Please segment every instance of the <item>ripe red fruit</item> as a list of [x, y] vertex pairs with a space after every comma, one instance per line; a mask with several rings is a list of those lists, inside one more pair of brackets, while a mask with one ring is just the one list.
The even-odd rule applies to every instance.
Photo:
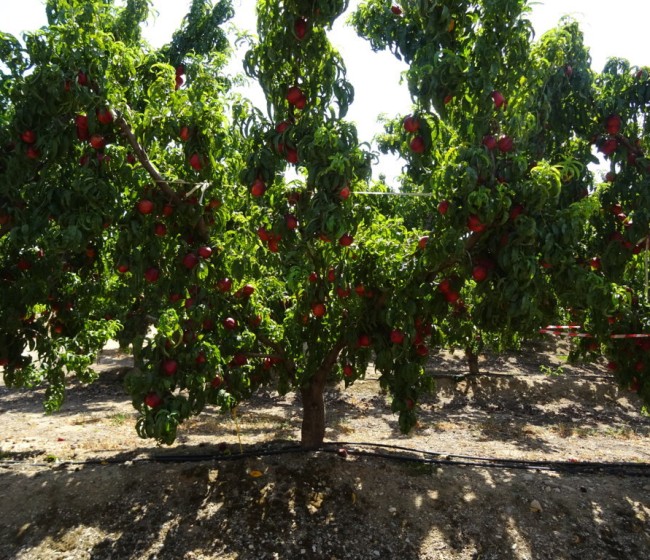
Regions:
[[175, 80], [175, 89], [177, 90], [183, 85], [184, 81], [183, 77], [180, 75], [176, 75]]
[[21, 135], [21, 139], [24, 143], [28, 144], [32, 144], [36, 142], [36, 135], [34, 131], [30, 130], [25, 130]]
[[496, 109], [500, 109], [502, 107], [506, 108], [504, 107], [507, 105], [506, 100], [502, 93], [498, 91], [495, 90], [490, 94], [494, 103], [494, 105]]
[[358, 336], [357, 345], [360, 347], [370, 347], [371, 345], [371, 339], [369, 335], [365, 334], [362, 334]]
[[415, 117], [409, 114], [403, 121], [403, 127], [406, 132], [410, 133], [414, 133], [418, 131], [420, 127], [420, 121]]
[[279, 242], [277, 239], [273, 238], [268, 241], [267, 247], [270, 252], [275, 253], [279, 252]]
[[447, 200], [444, 200], [439, 203], [437, 208], [438, 212], [442, 215], [446, 215], [448, 211], [450, 204]]
[[242, 287], [242, 292], [243, 296], [248, 297], [249, 297], [254, 293], [255, 289], [252, 285], [248, 284], [247, 284]]
[[222, 292], [225, 293], [231, 291], [232, 285], [232, 281], [231, 279], [226, 277], [219, 280], [218, 279], [217, 285], [217, 289]]
[[321, 317], [325, 315], [326, 309], [325, 305], [322, 303], [312, 303], [311, 308], [312, 312], [315, 317]]
[[339, 193], [339, 197], [343, 200], [347, 200], [349, 197], [351, 192], [349, 186], [345, 185], [347, 186], [342, 187]]
[[300, 88], [296, 86], [292, 86], [287, 90], [286, 99], [291, 105], [295, 105], [299, 102], [301, 98], [305, 98]]
[[22, 271], [26, 271], [30, 269], [32, 265], [28, 260], [23, 257], [18, 260], [17, 264], [17, 268]]
[[213, 249], [211, 247], [207, 246], [203, 246], [199, 247], [198, 252], [199, 256], [204, 259], [207, 259], [211, 257], [213, 253]]
[[179, 64], [175, 69], [175, 73], [177, 76], [185, 74], [186, 69], [185, 68], [184, 64]]
[[261, 179], [256, 179], [251, 186], [250, 191], [252, 196], [256, 197], [260, 197], [264, 195], [266, 188], [265, 184]]
[[194, 153], [190, 156], [189, 161], [189, 163], [191, 167], [197, 171], [200, 171], [203, 167], [203, 165], [201, 157], [198, 153]]
[[521, 215], [524, 210], [524, 207], [520, 204], [518, 204], [511, 208], [510, 212], [509, 213], [509, 218], [514, 221], [519, 215]]
[[504, 136], [498, 140], [497, 145], [498, 148], [501, 152], [506, 153], [513, 151], [514, 145], [512, 138], [508, 136]]
[[90, 137], [88, 126], [88, 116], [81, 114], [75, 116], [76, 131], [78, 139], [81, 141], [87, 141]]
[[122, 265], [118, 265], [117, 270], [120, 274], [124, 274], [129, 271], [129, 269], [128, 265], [124, 264], [120, 264]]
[[488, 270], [485, 266], [481, 265], [474, 265], [472, 272], [472, 276], [476, 282], [483, 282], [487, 278], [488, 274]]
[[452, 303], [454, 303], [458, 301], [460, 296], [459, 293], [451, 290], [443, 294], [447, 302]]
[[428, 355], [429, 351], [428, 347], [424, 344], [420, 344], [416, 346], [416, 352], [419, 356], [424, 357]]
[[405, 336], [403, 332], [397, 329], [395, 329], [391, 331], [390, 335], [390, 339], [391, 343], [396, 344], [402, 344], [404, 340]]
[[438, 286], [438, 290], [442, 293], [445, 294], [450, 292], [451, 290], [451, 280], [447, 279], [443, 279]]
[[237, 327], [237, 322], [235, 318], [230, 317], [223, 319], [223, 325], [225, 329], [230, 330], [235, 330]]
[[136, 163], [136, 157], [130, 151], [128, 154], [127, 152], [126, 159], [127, 163], [132, 164]]
[[112, 111], [108, 108], [99, 108], [96, 113], [97, 119], [100, 123], [104, 125], [108, 125], [112, 123], [114, 118]]
[[154, 208], [154, 204], [151, 200], [147, 199], [142, 199], [136, 204], [137, 211], [141, 214], [146, 215], [152, 213]]
[[607, 116], [605, 123], [605, 128], [609, 134], [614, 135], [618, 134], [621, 130], [622, 122], [621, 117], [615, 114]]
[[306, 35], [308, 27], [307, 21], [304, 17], [300, 17], [295, 21], [294, 26], [294, 31], [295, 35], [298, 40], [303, 40]]
[[147, 269], [144, 273], [145, 280], [150, 283], [154, 283], [157, 282], [160, 276], [160, 272], [158, 268], [152, 267]]
[[402, 9], [397, 5], [392, 5], [390, 9], [391, 9], [391, 11], [394, 15], [398, 15], [398, 16], [402, 14]]
[[590, 261], [590, 267], [594, 270], [600, 270], [601, 268], [601, 262], [600, 258], [596, 257], [593, 257]]
[[421, 154], [426, 150], [426, 145], [423, 136], [415, 136], [411, 141], [409, 145], [410, 149], [415, 153]]
[[425, 249], [429, 239], [429, 236], [423, 236], [419, 238], [418, 243], [418, 248], [421, 249]]
[[36, 148], [34, 146], [30, 145], [26, 150], [26, 154], [27, 158], [34, 160], [38, 159], [40, 156], [40, 151]]
[[217, 389], [223, 384], [223, 380], [220, 376], [216, 376], [212, 379], [211, 383], [211, 387], [215, 389]]
[[573, 74], [573, 70], [572, 66], [567, 64], [564, 68], [564, 73], [566, 77], [570, 79], [571, 78]]
[[191, 270], [198, 265], [199, 261], [199, 260], [196, 254], [192, 253], [187, 253], [183, 258], [182, 263], [185, 268], [189, 270]]
[[339, 244], [344, 247], [348, 247], [349, 246], [353, 243], [354, 239], [350, 234], [346, 233], [341, 236], [339, 240]]
[[327, 276], [327, 280], [330, 282], [334, 282], [336, 279], [336, 274], [334, 269], [332, 268], [331, 267], [328, 271]]
[[299, 160], [297, 150], [296, 150], [292, 148], [287, 148], [285, 156], [286, 161], [292, 164], [297, 164]]
[[247, 364], [248, 360], [247, 356], [242, 353], [238, 353], [233, 356], [233, 360], [232, 361], [235, 366], [242, 366], [246, 364]]
[[164, 217], [170, 217], [174, 212], [174, 206], [168, 203], [164, 205], [162, 209], [162, 213]]
[[308, 281], [311, 283], [315, 283], [317, 282], [319, 278], [317, 273], [314, 271], [312, 272], [311, 272], [308, 278]]
[[415, 404], [413, 400], [414, 399], [408, 398], [405, 401], [405, 405], [407, 410], [411, 410], [414, 408]]
[[491, 151], [497, 148], [497, 142], [496, 138], [492, 135], [487, 135], [482, 138], [482, 143], [487, 149]]
[[99, 150], [105, 147], [105, 140], [103, 136], [99, 134], [93, 134], [90, 138], [89, 143], [90, 141], [90, 145], [96, 150]]
[[340, 298], [345, 298], [349, 297], [350, 293], [350, 290], [339, 286], [336, 289], [337, 296]]
[[288, 121], [282, 121], [276, 125], [275, 130], [278, 134], [281, 134], [285, 132], [290, 127], [291, 123]]
[[354, 370], [353, 366], [349, 364], [345, 364], [343, 367], [343, 375], [346, 377], [352, 377], [354, 374]]
[[178, 364], [175, 360], [171, 359], [167, 359], [163, 361], [162, 366], [163, 373], [167, 376], [173, 376], [177, 372], [178, 368]]
[[481, 221], [479, 217], [472, 213], [468, 218], [467, 223], [467, 227], [473, 232], [480, 232], [485, 229], [485, 225]]
[[608, 182], [614, 182], [616, 178], [616, 174], [615, 173], [610, 171], [606, 174], [605, 179]]
[[182, 295], [179, 293], [171, 293], [168, 298], [171, 303], [175, 303], [181, 300], [182, 299]]
[[190, 136], [191, 136], [189, 127], [186, 126], [182, 126], [179, 132], [179, 136], [180, 138], [183, 142], [187, 142], [190, 138]]
[[159, 222], [154, 225], [154, 234], [157, 236], [161, 237], [166, 235], [167, 231], [167, 227], [163, 224]]
[[271, 239], [271, 235], [266, 228], [263, 227], [259, 227], [257, 231], [258, 236], [262, 242], [267, 242]]
[[199, 352], [195, 359], [196, 364], [200, 365], [206, 363], [206, 357], [204, 352]]
[[453, 99], [453, 95], [449, 94], [448, 94], [444, 97], [443, 102], [446, 105], [450, 103]]
[[87, 75], [81, 70], [79, 70], [77, 76], [77, 83], [81, 86], [87, 86], [89, 82], [88, 79]]
[[289, 214], [285, 215], [285, 222], [288, 229], [293, 230], [297, 228], [298, 226], [298, 221], [296, 216], [292, 214]]
[[614, 153], [618, 147], [618, 142], [616, 138], [610, 137], [605, 140], [599, 147], [598, 150], [606, 156], [610, 155]]
[[162, 398], [158, 394], [154, 392], [150, 392], [145, 396], [144, 400], [144, 404], [150, 408], [155, 408], [159, 407], [162, 403]]

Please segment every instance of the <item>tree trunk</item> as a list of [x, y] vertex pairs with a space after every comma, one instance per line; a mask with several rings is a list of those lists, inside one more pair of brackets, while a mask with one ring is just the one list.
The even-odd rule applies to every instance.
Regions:
[[467, 348], [465, 352], [469, 370], [470, 375], [479, 375], [478, 354], [474, 353], [471, 349]]
[[309, 380], [308, 384], [301, 388], [301, 393], [303, 408], [303, 417], [301, 433], [301, 447], [308, 449], [314, 449], [322, 447], [325, 431], [325, 417], [324, 394], [325, 383], [334, 366], [345, 343], [338, 341], [327, 354], [319, 368]]
[[312, 449], [321, 447], [324, 439], [325, 425], [324, 388], [324, 380], [320, 380], [315, 376], [311, 380], [308, 386], [302, 388], [301, 392], [303, 408], [303, 417], [301, 435], [301, 446], [304, 448]]

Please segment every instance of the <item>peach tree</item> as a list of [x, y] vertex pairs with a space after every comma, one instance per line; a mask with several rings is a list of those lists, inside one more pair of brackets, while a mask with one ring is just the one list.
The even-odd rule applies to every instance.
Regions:
[[[0, 34], [0, 358], [7, 386], [47, 386], [46, 409], [60, 407], [68, 374], [91, 382], [96, 354], [111, 337], [132, 348], [135, 364], [125, 383], [139, 413], [138, 434], [171, 444], [181, 421], [213, 404], [227, 412], [262, 386], [300, 393], [304, 409], [301, 442], [310, 448], [322, 444], [325, 432], [324, 386], [328, 381], [355, 382], [374, 362], [404, 432], [415, 424], [417, 396], [433, 384], [422, 368], [434, 349], [459, 345], [475, 355], [485, 343], [500, 348], [535, 333], [546, 322], [565, 318], [580, 322], [595, 336], [576, 350], [584, 354], [609, 353], [620, 383], [631, 384], [650, 401], [648, 338], [621, 343], [608, 337], [613, 332], [647, 332], [647, 294], [643, 294], [643, 242], [648, 235], [647, 109], [650, 93], [647, 71], [613, 60], [601, 75], [593, 72], [577, 26], [569, 21], [534, 43], [524, 0], [463, 0], [393, 4], [375, 0], [359, 5], [351, 20], [375, 49], [388, 49], [409, 64], [406, 79], [414, 104], [412, 113], [388, 121], [379, 148], [401, 154], [407, 160], [400, 190], [426, 196], [389, 198], [390, 187], [370, 180], [374, 156], [345, 116], [355, 96], [341, 54], [329, 43], [328, 30], [349, 6], [342, 0], [259, 1], [256, 34], [244, 58], [244, 71], [262, 87], [267, 105], [260, 109], [236, 93], [225, 66], [233, 51], [223, 27], [233, 14], [229, 1], [194, 0], [181, 26], [167, 45], [155, 50], [142, 39], [139, 26], [148, 18], [148, 1], [47, 0], [48, 27], [25, 35], [24, 41]], [[604, 182], [589, 166], [599, 148], [612, 169]]]
[[[649, 215], [648, 125], [646, 116], [650, 100], [650, 85], [647, 68], [631, 67], [625, 60], [610, 60], [601, 75], [594, 72], [577, 23], [567, 20], [535, 42], [523, 0], [499, 2], [473, 1], [388, 4], [379, 0], [364, 3], [352, 18], [357, 31], [377, 50], [388, 49], [409, 66], [405, 76], [414, 105], [412, 114], [389, 121], [380, 142], [381, 150], [399, 153], [408, 161], [401, 188], [431, 195], [434, 203], [405, 211], [412, 227], [427, 225], [421, 244], [426, 270], [437, 273], [432, 286], [439, 292], [436, 316], [444, 344], [466, 348], [471, 358], [486, 343], [496, 348], [517, 344], [523, 334], [531, 334], [546, 323], [580, 324], [590, 337], [581, 338], [572, 355], [592, 358], [605, 352], [620, 383], [640, 392], [647, 405], [649, 360], [647, 270]], [[592, 170], [598, 155], [603, 157], [608, 170]], [[611, 338], [625, 333], [647, 336], [634, 338]]]

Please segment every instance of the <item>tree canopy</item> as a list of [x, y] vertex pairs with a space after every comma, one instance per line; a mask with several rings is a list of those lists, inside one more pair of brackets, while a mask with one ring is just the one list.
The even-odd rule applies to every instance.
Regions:
[[[326, 381], [355, 382], [373, 361], [405, 432], [415, 425], [418, 395], [433, 385], [423, 366], [439, 348], [460, 347], [474, 357], [487, 346], [499, 350], [534, 335], [546, 324], [580, 325], [586, 335], [574, 347], [574, 358], [607, 355], [618, 381], [650, 401], [650, 330], [648, 308], [648, 240], [650, 220], [649, 135], [650, 78], [647, 69], [613, 58], [600, 73], [593, 72], [578, 24], [569, 20], [534, 41], [526, 0], [366, 1], [350, 15], [351, 25], [377, 50], [388, 50], [408, 64], [405, 83], [413, 101], [412, 113], [387, 119], [379, 150], [399, 154], [406, 162], [399, 189], [370, 179], [374, 155], [346, 116], [355, 94], [346, 76], [344, 57], [328, 41], [328, 30], [348, 7], [343, 0], [259, 0], [256, 33], [243, 60], [243, 70], [263, 88], [267, 106], [257, 107], [235, 91], [224, 69], [232, 51], [224, 26], [234, 13], [229, 1], [194, 0], [178, 32], [159, 50], [143, 41], [140, 28], [150, 14], [147, 0], [47, 0], [48, 25], [19, 39], [0, 32], [0, 363], [8, 386], [33, 387], [47, 383], [46, 410], [60, 407], [68, 374], [92, 382], [94, 357], [111, 337], [133, 350], [135, 366], [126, 383], [137, 411], [139, 435], [171, 444], [182, 421], [210, 404], [229, 411], [261, 386], [300, 391], [304, 407], [302, 445], [318, 446], [325, 435], [323, 392]], [[599, 151], [610, 169], [604, 177], [591, 169]]]

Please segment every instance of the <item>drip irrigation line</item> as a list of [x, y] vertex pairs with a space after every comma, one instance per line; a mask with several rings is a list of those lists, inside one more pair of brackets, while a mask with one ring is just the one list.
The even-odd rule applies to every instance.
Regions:
[[[407, 463], [415, 463], [434, 466], [447, 466], [529, 470], [551, 472], [564, 472], [572, 474], [604, 474], [633, 477], [650, 477], [650, 463], [575, 461], [549, 461], [484, 457], [423, 450], [396, 445], [362, 442], [325, 442], [320, 449], [309, 449], [295, 445], [276, 448], [262, 448], [236, 453], [178, 454], [164, 454], [130, 459], [124, 458], [91, 459], [80, 461], [66, 461], [33, 463], [23, 460], [0, 460], [0, 467], [8, 468], [18, 466], [60, 468], [68, 466], [126, 465], [137, 463], [182, 463], [235, 461], [243, 459], [298, 453], [311, 453], [315, 451], [340, 454], [343, 448], [348, 455], [384, 459]], [[362, 449], [370, 447], [375, 449]]]
[[498, 373], [486, 371], [484, 372], [474, 373], [442, 374], [428, 373], [429, 377], [436, 379], [450, 379], [456, 381], [462, 381], [482, 377], [507, 378], [540, 376], [556, 378], [574, 378], [583, 380], [600, 379], [615, 380], [614, 375], [602, 374], [597, 374], [563, 373], [555, 375], [551, 374], [546, 374], [542, 372], [532, 373]]
[[[417, 454], [431, 457], [431, 459], [420, 459], [421, 462], [443, 462], [447, 464], [460, 465], [464, 461], [473, 466], [497, 466], [505, 468], [517, 467], [529, 469], [583, 471], [590, 472], [604, 470], [634, 469], [645, 472], [644, 476], [650, 476], [650, 463], [581, 461], [552, 461], [485, 457], [468, 455], [463, 455], [441, 452], [416, 449], [397, 445], [362, 442], [336, 442], [340, 446], [348, 446], [371, 447]], [[402, 457], [390, 454], [391, 458]]]

